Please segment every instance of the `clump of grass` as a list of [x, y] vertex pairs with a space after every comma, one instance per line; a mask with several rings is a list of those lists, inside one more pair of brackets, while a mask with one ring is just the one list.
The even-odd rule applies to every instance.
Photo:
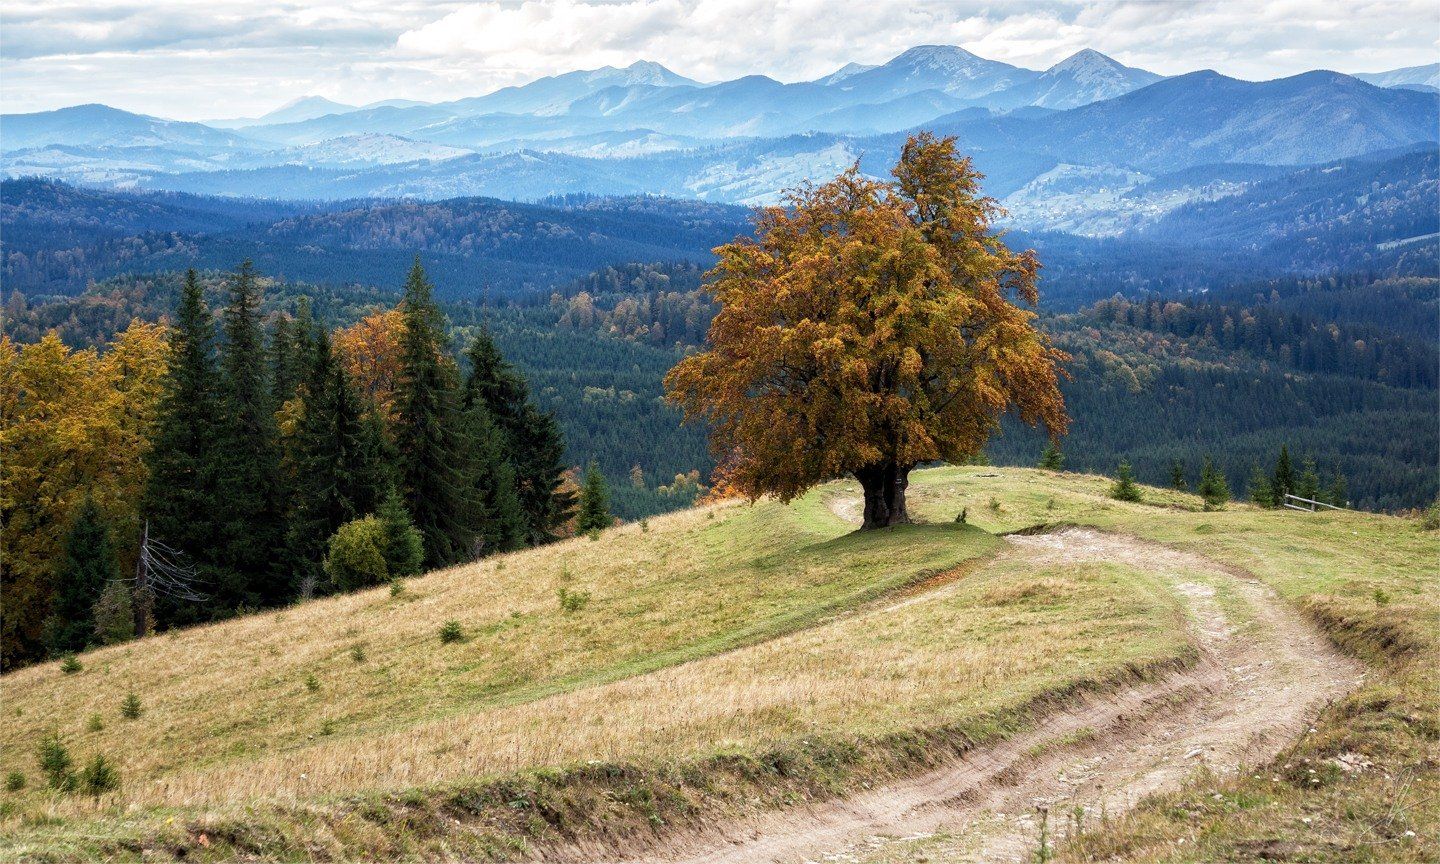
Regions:
[[314, 693], [318, 692], [321, 688], [320, 680], [312, 673], [309, 673], [304, 682], [307, 691]]
[[465, 637], [463, 629], [460, 623], [456, 620], [449, 620], [442, 625], [439, 632], [439, 637], [442, 644], [449, 644], [463, 641]]
[[351, 646], [349, 653], [350, 658], [357, 664], [365, 662], [367, 658], [365, 647], [361, 644], [356, 644]]
[[1374, 601], [1377, 606], [1387, 606], [1391, 600], [1390, 594], [1386, 591], [1380, 588], [1376, 588], [1373, 592], [1372, 596]]
[[334, 720], [327, 719], [322, 722], [320, 730], [320, 735], [324, 736], [328, 736], [333, 734], [335, 730]]
[[72, 675], [82, 671], [83, 665], [73, 653], [65, 655], [62, 660], [59, 667], [62, 672], [67, 675]]
[[128, 720], [138, 719], [143, 714], [143, 709], [140, 701], [137, 695], [132, 692], [125, 697], [121, 704], [120, 712], [123, 717]]
[[587, 591], [572, 591], [562, 586], [557, 592], [560, 608], [567, 614], [581, 611], [591, 601], [591, 593]]
[[27, 784], [27, 779], [23, 773], [19, 771], [12, 771], [7, 774], [5, 782], [5, 787], [8, 792], [17, 792], [23, 790]]

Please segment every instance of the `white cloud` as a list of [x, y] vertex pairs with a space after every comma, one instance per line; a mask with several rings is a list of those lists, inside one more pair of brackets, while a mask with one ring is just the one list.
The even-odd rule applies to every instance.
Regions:
[[1039, 69], [1087, 46], [1166, 75], [1210, 67], [1241, 78], [1270, 78], [1316, 68], [1367, 71], [1433, 62], [1439, 57], [1440, 9], [1430, 0], [1279, 0], [1275, 2], [1120, 2], [1057, 0], [1024, 2], [817, 0], [494, 0], [473, 3], [390, 0], [248, 2], [228, 0], [91, 3], [11, 0], [4, 11], [5, 38], [0, 46], [0, 98], [6, 111], [35, 110], [91, 101], [187, 119], [260, 113], [295, 96], [314, 93], [350, 103], [402, 97], [433, 101], [463, 97], [573, 69], [654, 60], [695, 79], [712, 80], [759, 73], [785, 80], [817, 78], [850, 61], [878, 64], [916, 44], [958, 44], [987, 57]]

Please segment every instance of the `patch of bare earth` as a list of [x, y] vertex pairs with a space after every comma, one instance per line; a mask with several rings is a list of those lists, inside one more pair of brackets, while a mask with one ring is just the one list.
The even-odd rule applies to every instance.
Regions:
[[[1041, 807], [1047, 814], [1052, 839], [1063, 835], [1079, 811], [1087, 822], [1122, 812], [1147, 794], [1177, 785], [1202, 767], [1222, 775], [1269, 759], [1307, 728], [1308, 721], [1325, 704], [1356, 686], [1363, 675], [1359, 664], [1336, 653], [1322, 636], [1286, 607], [1267, 586], [1212, 561], [1128, 537], [1072, 527], [1055, 533], [1012, 537], [1006, 554], [1040, 566], [1097, 561], [1123, 564], [1161, 575], [1184, 601], [1201, 659], [1193, 668], [1164, 680], [1089, 700], [1052, 716], [1029, 732], [975, 751], [943, 768], [836, 801], [781, 811], [676, 839], [666, 856], [647, 855], [644, 860], [691, 864], [885, 860], [908, 841], [944, 833], [944, 860], [1027, 861], [1037, 848]], [[839, 498], [830, 505], [843, 518], [853, 514]]]

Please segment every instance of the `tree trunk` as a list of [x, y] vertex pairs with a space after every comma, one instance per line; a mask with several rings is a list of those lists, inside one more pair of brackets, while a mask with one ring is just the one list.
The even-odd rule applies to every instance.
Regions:
[[878, 528], [909, 522], [905, 496], [911, 466], [900, 465], [893, 460], [864, 467], [854, 472], [864, 491], [864, 508], [862, 529]]

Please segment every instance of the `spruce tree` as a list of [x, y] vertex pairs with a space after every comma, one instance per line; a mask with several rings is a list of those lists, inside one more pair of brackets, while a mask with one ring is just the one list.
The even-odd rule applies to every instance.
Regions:
[[1038, 467], [1053, 471], [1058, 471], [1062, 470], [1064, 462], [1064, 457], [1062, 453], [1053, 441], [1048, 441], [1039, 461]]
[[1313, 458], [1306, 458], [1303, 463], [1302, 471], [1295, 484], [1295, 494], [1302, 498], [1313, 500], [1319, 500], [1320, 482], [1316, 463]]
[[1110, 497], [1115, 499], [1130, 502], [1138, 502], [1142, 500], [1142, 494], [1140, 488], [1135, 484], [1132, 469], [1128, 461], [1122, 461], [1118, 464], [1117, 481], [1111, 486]]
[[1284, 504], [1286, 495], [1295, 493], [1296, 479], [1289, 454], [1287, 445], [1282, 445], [1272, 479], [1272, 492], [1277, 505]]
[[[151, 535], [190, 557], [202, 579], [209, 582], [212, 547], [219, 504], [216, 487], [217, 435], [220, 427], [219, 380], [215, 356], [215, 327], [194, 269], [186, 273], [170, 337], [170, 354], [160, 402], [157, 409], [150, 448], [145, 453], [148, 475], [142, 499], [142, 514], [149, 521]], [[197, 620], [200, 610], [161, 598], [153, 612], [159, 620], [170, 625]]]
[[1249, 497], [1252, 502], [1263, 507], [1276, 507], [1271, 481], [1259, 465], [1255, 463], [1247, 484]]
[[376, 515], [381, 524], [384, 540], [382, 552], [389, 578], [394, 579], [415, 575], [420, 572], [424, 554], [424, 544], [422, 535], [414, 526], [399, 494], [392, 485], [382, 499]]
[[118, 575], [116, 558], [107, 527], [100, 510], [88, 493], [74, 512], [56, 569], [56, 589], [53, 602], [53, 612], [47, 628], [47, 645], [53, 656], [82, 650], [94, 641], [94, 626], [93, 607], [109, 583]]
[[1340, 507], [1348, 507], [1348, 494], [1345, 476], [1337, 466], [1335, 475], [1327, 491], [1328, 503]]
[[372, 441], [373, 427], [367, 422], [363, 403], [323, 331], [318, 333], [306, 379], [299, 391], [303, 396], [303, 409], [292, 445], [294, 486], [286, 543], [293, 588], [302, 596], [310, 596], [320, 580], [326, 540], [342, 525], [374, 509], [388, 484]]
[[216, 493], [217, 530], [212, 541], [216, 599], [229, 609], [244, 604], [271, 605], [289, 597], [290, 580], [281, 573], [283, 522], [276, 479], [280, 474], [280, 454], [272, 400], [265, 376], [266, 362], [259, 313], [261, 293], [253, 266], [247, 259], [229, 279], [229, 301], [221, 317], [225, 340], [221, 347], [221, 425], [217, 436]]
[[556, 529], [568, 520], [574, 507], [574, 498], [558, 491], [564, 471], [564, 442], [554, 416], [532, 404], [525, 379], [504, 359], [489, 332], [481, 328], [465, 351], [470, 370], [466, 381], [465, 400], [467, 405], [484, 404], [491, 420], [503, 433], [514, 474], [516, 493], [526, 521], [526, 543], [539, 544], [554, 540]]
[[583, 534], [608, 528], [613, 521], [608, 506], [608, 492], [604, 478], [600, 472], [596, 463], [592, 461], [589, 465], [581, 491], [576, 527], [577, 533]]
[[475, 522], [463, 450], [464, 443], [456, 397], [455, 373], [444, 358], [446, 339], [442, 315], [433, 300], [433, 289], [417, 257], [406, 280], [401, 308], [405, 325], [401, 341], [401, 360], [397, 383], [394, 436], [398, 452], [400, 485], [407, 510], [425, 540], [425, 565], [432, 567], [444, 566], [468, 559], [475, 543]]
[[519, 500], [514, 469], [507, 454], [508, 440], [490, 418], [488, 411], [482, 403], [466, 406], [464, 415], [467, 449], [467, 467], [474, 511], [480, 520], [476, 527], [479, 553], [486, 554], [510, 551], [523, 547], [527, 539], [527, 523]]
[[1177, 459], [1172, 461], [1171, 470], [1171, 488], [1182, 492], [1188, 490], [1188, 485], [1185, 476], [1185, 467], [1183, 461]]
[[282, 316], [275, 322], [271, 335], [269, 352], [271, 372], [272, 402], [278, 407], [293, 398], [300, 379], [299, 371], [294, 366], [294, 351], [293, 328], [289, 318]]
[[1204, 502], [1204, 509], [1208, 510], [1221, 509], [1230, 498], [1230, 489], [1224, 474], [1216, 469], [1211, 459], [1207, 456], [1204, 461], [1202, 469], [1200, 485], [1197, 490]]

